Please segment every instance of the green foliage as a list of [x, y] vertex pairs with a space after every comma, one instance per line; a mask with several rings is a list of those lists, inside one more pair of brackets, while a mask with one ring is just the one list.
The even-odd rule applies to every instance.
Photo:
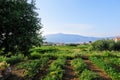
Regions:
[[103, 52], [102, 52], [104, 57], [108, 57], [112, 56], [112, 53], [109, 51], [105, 51]]
[[32, 80], [37, 73], [39, 73], [40, 70], [44, 67], [45, 67], [46, 63], [47, 65], [48, 58], [41, 58], [41, 59], [35, 62], [31, 63], [31, 66], [28, 66], [28, 68], [25, 72], [24, 75], [25, 73], [25, 80], [30, 80], [31, 79]]
[[42, 41], [43, 37], [42, 39], [41, 32], [40, 33], [41, 25], [40, 20], [37, 16], [39, 15], [34, 11], [37, 9], [35, 6], [34, 0], [31, 1], [31, 3], [29, 2], [28, 4], [28, 0], [0, 0], [0, 48], [4, 47], [5, 49], [5, 53], [9, 52], [9, 51], [13, 53], [17, 52], [18, 51], [24, 52], [24, 54], [26, 54], [25, 52], [27, 52], [29, 48], [33, 46], [37, 46], [41, 45]]
[[97, 40], [99, 41], [95, 41], [92, 45], [94, 50], [104, 50], [108, 49], [108, 46], [105, 40]]
[[0, 62], [7, 60], [6, 59], [6, 57], [2, 56], [0, 56]]
[[120, 58], [109, 58], [110, 63], [120, 66]]
[[5, 48], [1, 48], [0, 51], [0, 55], [3, 55], [4, 53]]
[[83, 71], [88, 68], [84, 61], [80, 58], [75, 58], [77, 59], [73, 59], [71, 63], [71, 64], [74, 68], [76, 74], [79, 75], [83, 72], [81, 71]]
[[78, 46], [81, 51], [89, 51], [91, 49], [88, 49], [92, 46], [89, 44], [82, 44]]
[[120, 78], [120, 72], [118, 71], [114, 68], [113, 68], [111, 64], [107, 62], [104, 62], [104, 58], [100, 58], [100, 59], [96, 57], [90, 57], [90, 60], [95, 64], [102, 69], [107, 73], [109, 74], [112, 79], [113, 80], [119, 80]]
[[47, 65], [49, 58], [44, 57], [42, 58], [41, 58], [37, 60], [33, 60], [28, 62], [24, 62], [17, 64], [16, 68], [19, 69], [21, 68], [25, 70], [24, 73], [25, 80], [34, 80], [32, 79], [36, 76], [35, 75], [39, 73], [41, 69], [42, 69]]
[[54, 47], [44, 46], [41, 47], [34, 47], [29, 50], [30, 53], [35, 52], [43, 54], [46, 53], [56, 52], [60, 50]]
[[30, 58], [33, 59], [37, 59], [41, 58], [41, 54], [36, 52], [32, 52], [30, 55]]
[[9, 64], [5, 61], [1, 62], [0, 63], [0, 71], [4, 71], [11, 65]]
[[25, 60], [25, 58], [23, 54], [19, 54], [6, 58], [6, 62], [12, 64], [14, 64]]
[[[65, 67], [66, 59], [72, 59], [71, 64], [75, 72], [75, 76], [76, 76], [82, 80], [104, 80], [100, 78], [99, 77], [96, 73], [95, 73], [91, 71], [88, 69], [88, 65], [85, 64], [84, 60], [81, 59], [81, 57], [83, 57], [85, 55], [91, 56], [90, 59], [93, 63], [104, 71], [110, 76], [112, 80], [119, 80], [120, 76], [119, 78], [120, 72], [119, 73], [120, 59], [120, 52], [118, 51], [107, 51], [109, 50], [103, 51], [91, 51], [89, 55], [87, 52], [86, 52], [90, 44], [88, 45], [81, 45], [74, 47], [76, 46], [48, 46], [34, 47], [30, 49], [30, 54], [27, 60], [26, 57], [26, 56], [19, 54], [14, 55], [10, 52], [3, 56], [4, 49], [0, 51], [1, 53], [0, 58], [0, 62], [6, 61], [7, 63], [11, 65], [11, 64], [15, 66], [15, 70], [19, 72], [19, 70], [22, 70], [23, 72], [23, 76], [25, 80], [33, 80], [37, 77], [39, 73], [42, 73], [39, 71], [43, 71], [46, 65], [48, 65], [49, 59], [52, 59], [53, 61], [49, 66], [48, 72], [45, 76], [41, 77], [44, 78], [39, 80], [63, 80], [63, 76], [65, 71]], [[81, 51], [85, 49], [86, 49], [86, 51]], [[31, 60], [31, 59], [35, 59], [36, 60]]]
[[106, 50], [110, 50], [110, 51], [114, 50], [118, 50], [119, 52], [120, 48], [120, 41], [116, 42], [115, 42], [112, 40], [98, 40], [93, 43], [92, 44], [92, 50], [100, 50], [101, 51]]
[[43, 80], [62, 80], [63, 75], [64, 71], [65, 70], [63, 70], [65, 65], [66, 59], [62, 57], [60, 58], [59, 58], [52, 63], [51, 64], [49, 69], [49, 73], [47, 75]]
[[59, 49], [55, 48], [56, 47], [43, 46], [41, 47], [33, 47], [29, 50], [30, 54], [30, 58], [33, 59], [39, 59], [41, 57], [45, 56], [46, 57], [53, 58], [54, 57], [55, 59], [57, 54], [58, 56], [57, 52], [59, 52]]
[[79, 45], [80, 44], [76, 44], [70, 43], [72, 44], [67, 44], [67, 46], [74, 46], [75, 47]]
[[115, 50], [116, 50], [120, 51], [120, 41], [119, 41], [115, 43]]
[[50, 65], [50, 69], [48, 70], [52, 71], [56, 70], [58, 68], [64, 68], [64, 66], [66, 59], [62, 57], [63, 58], [59, 58]]
[[98, 74], [92, 71], [86, 69], [81, 73], [80, 78], [80, 80], [98, 80], [100, 78]]

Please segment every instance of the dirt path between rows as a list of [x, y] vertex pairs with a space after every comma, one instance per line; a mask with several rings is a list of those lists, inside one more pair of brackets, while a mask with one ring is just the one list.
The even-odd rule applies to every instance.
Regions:
[[8, 78], [4, 80], [17, 80], [15, 79], [20, 80], [26, 80], [23, 78], [23, 74], [24, 70], [22, 69], [20, 69], [16, 70], [15, 66], [13, 64], [11, 67], [11, 72]]
[[53, 61], [54, 60], [49, 60], [48, 65], [46, 65], [41, 71], [40, 69], [40, 73], [36, 75], [34, 79], [32, 80], [39, 80], [44, 78], [45, 76], [46, 75], [47, 75], [49, 67], [49, 66]]
[[101, 78], [100, 80], [113, 80], [108, 76], [109, 75], [100, 69], [95, 65], [88, 59], [86, 59], [88, 58], [84, 59], [84, 61], [88, 66], [88, 68], [92, 71], [97, 72]]
[[67, 60], [66, 62], [65, 69], [65, 73], [63, 77], [63, 80], [78, 80], [80, 79], [75, 76], [75, 72], [74, 72], [73, 68], [70, 63], [71, 63], [71, 60]]

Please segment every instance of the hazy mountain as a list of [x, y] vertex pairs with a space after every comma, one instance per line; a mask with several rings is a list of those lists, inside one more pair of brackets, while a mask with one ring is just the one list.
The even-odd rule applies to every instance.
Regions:
[[57, 34], [50, 34], [45, 36], [46, 40], [44, 40], [48, 42], [59, 43], [57, 42], [64, 43], [75, 43], [86, 42], [98, 40], [103, 38], [93, 37], [88, 37], [79, 35], [71, 34], [67, 34], [59, 33]]

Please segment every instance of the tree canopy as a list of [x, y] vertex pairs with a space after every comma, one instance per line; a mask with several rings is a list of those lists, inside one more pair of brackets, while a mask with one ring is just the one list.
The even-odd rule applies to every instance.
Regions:
[[29, 3], [28, 4], [28, 0], [0, 0], [0, 48], [3, 48], [4, 47], [6, 52], [10, 51], [15, 52], [17, 50], [24, 52], [28, 51], [29, 48], [33, 46], [39, 46], [42, 42], [43, 37], [42, 39], [40, 28], [41, 29], [42, 28], [40, 20], [42, 19], [38, 18], [38, 13], [34, 10], [38, 9], [35, 7], [35, 1], [33, 0]]
[[95, 50], [103, 51], [106, 50], [113, 51], [111, 50], [120, 51], [120, 41], [116, 42], [114, 40], [108, 39], [106, 40], [98, 40], [92, 43], [92, 49]]

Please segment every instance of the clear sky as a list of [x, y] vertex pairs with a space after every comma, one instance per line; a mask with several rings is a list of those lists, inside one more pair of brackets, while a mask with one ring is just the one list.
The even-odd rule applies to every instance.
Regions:
[[120, 34], [120, 0], [36, 0], [36, 7], [40, 9], [36, 11], [39, 13], [39, 17], [42, 18], [43, 29], [42, 30], [44, 35], [48, 34], [59, 33], [76, 34], [87, 36], [105, 37], [110, 36], [119, 36]]

